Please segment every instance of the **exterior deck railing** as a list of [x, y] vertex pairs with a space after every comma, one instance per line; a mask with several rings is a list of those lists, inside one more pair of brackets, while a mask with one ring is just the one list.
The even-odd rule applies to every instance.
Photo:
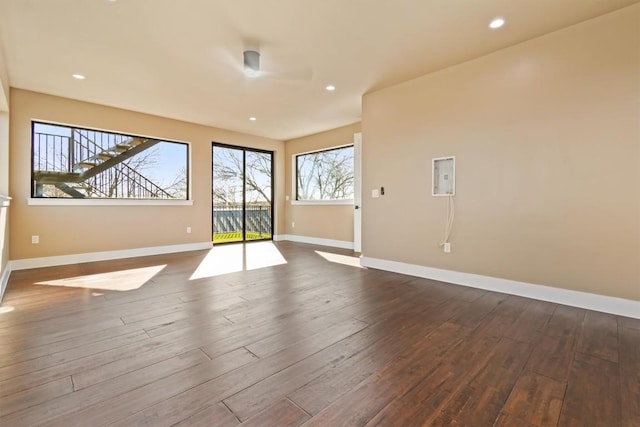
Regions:
[[[222, 205], [217, 204], [213, 206], [213, 230], [215, 234], [242, 232], [243, 228], [243, 205], [240, 203], [229, 203]], [[256, 233], [262, 237], [267, 238], [271, 237], [272, 228], [271, 205], [267, 203], [250, 203], [246, 205], [246, 233]]]

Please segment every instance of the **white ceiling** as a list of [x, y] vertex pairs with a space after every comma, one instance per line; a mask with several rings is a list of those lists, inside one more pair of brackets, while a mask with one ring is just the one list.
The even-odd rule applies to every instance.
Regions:
[[[387, 86], [482, 55], [638, 2], [634, 0], [121, 0], [0, 0], [0, 38], [4, 49], [11, 86], [284, 140], [360, 121], [362, 94]], [[260, 50], [262, 69], [275, 71], [279, 78], [247, 79], [242, 73], [242, 50], [256, 47]], [[508, 21], [501, 30], [488, 30], [488, 22], [499, 15]], [[83, 82], [71, 78], [73, 72], [87, 75]], [[325, 85], [334, 84], [338, 90], [327, 93]]]

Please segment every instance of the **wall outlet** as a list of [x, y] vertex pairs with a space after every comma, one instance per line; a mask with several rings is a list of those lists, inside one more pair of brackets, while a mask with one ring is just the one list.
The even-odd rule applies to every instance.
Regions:
[[292, 228], [295, 228], [295, 222], [292, 222], [291, 224]]
[[449, 242], [445, 242], [444, 245], [443, 249], [445, 253], [450, 253], [451, 251], [451, 243]]
[[32, 236], [31, 237], [31, 243], [34, 244], [39, 244], [39, 237], [38, 235], [34, 235]]
[[187, 234], [191, 234], [192, 230], [190, 226], [187, 226], [186, 228], [186, 232]]

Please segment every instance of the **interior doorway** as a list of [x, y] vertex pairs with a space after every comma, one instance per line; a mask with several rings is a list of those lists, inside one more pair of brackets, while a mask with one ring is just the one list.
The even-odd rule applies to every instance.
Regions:
[[273, 239], [273, 152], [218, 143], [212, 143], [212, 238], [214, 244]]

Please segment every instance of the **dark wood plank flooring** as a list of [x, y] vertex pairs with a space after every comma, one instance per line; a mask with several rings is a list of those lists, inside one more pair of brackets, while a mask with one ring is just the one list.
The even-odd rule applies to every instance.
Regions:
[[[249, 243], [242, 251], [229, 246], [203, 251], [12, 272], [0, 315], [0, 426], [54, 426], [388, 426], [640, 426], [640, 321], [586, 310], [332, 262], [353, 259], [350, 251], [286, 242]], [[228, 259], [226, 252], [246, 257], [239, 260]]]

